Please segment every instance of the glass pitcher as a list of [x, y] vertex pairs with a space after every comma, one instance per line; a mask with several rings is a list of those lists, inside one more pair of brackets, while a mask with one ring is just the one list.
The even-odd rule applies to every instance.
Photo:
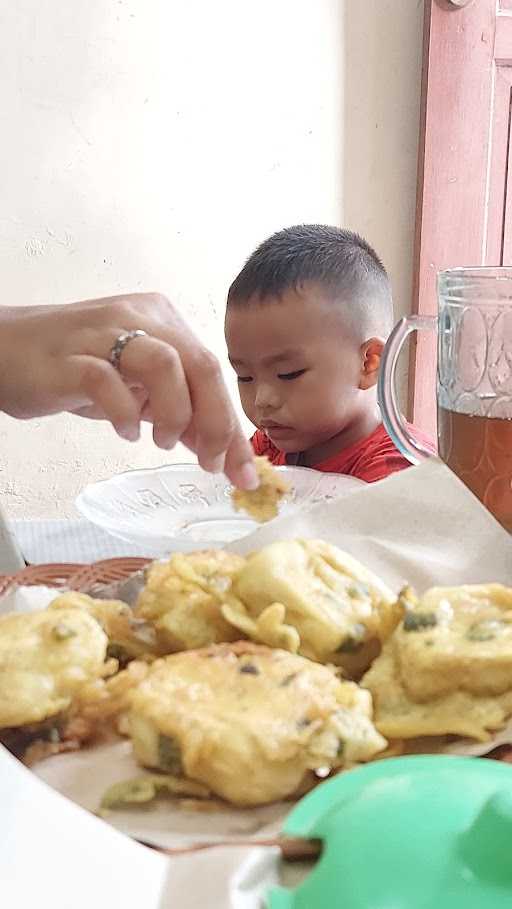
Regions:
[[413, 331], [438, 328], [437, 387], [438, 437], [439, 455], [483, 503], [508, 531], [512, 533], [512, 267], [451, 269], [438, 274], [438, 291], [439, 309], [437, 317], [410, 316], [401, 320], [391, 334], [384, 353], [379, 381], [379, 402], [386, 429], [401, 452], [414, 464], [430, 455], [409, 433], [399, 412], [395, 386], [395, 373], [399, 353], [407, 336]]

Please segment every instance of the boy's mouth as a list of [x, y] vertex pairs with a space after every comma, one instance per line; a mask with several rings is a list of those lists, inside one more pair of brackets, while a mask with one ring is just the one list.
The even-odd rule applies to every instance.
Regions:
[[260, 428], [271, 438], [281, 439], [282, 438], [286, 438], [295, 433], [293, 427], [285, 426], [281, 424], [270, 421], [265, 421], [260, 424]]

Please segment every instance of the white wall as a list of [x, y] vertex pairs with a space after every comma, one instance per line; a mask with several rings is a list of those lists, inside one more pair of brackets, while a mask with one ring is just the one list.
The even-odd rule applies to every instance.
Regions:
[[[423, 24], [423, 0], [345, 0], [344, 33], [344, 182], [343, 215], [347, 224], [361, 232], [376, 247], [392, 277], [396, 318], [410, 311], [412, 288], [412, 274], [422, 56]], [[407, 352], [403, 354], [399, 368], [404, 406], [407, 377]]]
[[[14, 305], [66, 301], [133, 290], [156, 289], [169, 294], [185, 311], [209, 345], [223, 357], [222, 318], [226, 287], [254, 245], [275, 229], [300, 221], [344, 222], [363, 231], [380, 248], [394, 278], [401, 308], [408, 305], [419, 83], [420, 10], [414, 0], [258, 0], [181, 0], [77, 0], [67, 4], [46, 0], [19, 0], [4, 5], [0, 16], [0, 109], [2, 113], [0, 239], [2, 302]], [[84, 483], [124, 468], [162, 463], [168, 456], [154, 449], [148, 437], [135, 447], [118, 440], [111, 429], [64, 416], [20, 425], [6, 417], [0, 420], [0, 499], [12, 516], [71, 514], [73, 498]]]

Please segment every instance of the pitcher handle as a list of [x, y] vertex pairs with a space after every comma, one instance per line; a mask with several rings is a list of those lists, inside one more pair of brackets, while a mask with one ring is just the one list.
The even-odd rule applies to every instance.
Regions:
[[398, 406], [396, 390], [396, 369], [399, 355], [406, 339], [412, 332], [426, 329], [433, 330], [437, 324], [437, 317], [421, 316], [410, 316], [403, 318], [396, 324], [389, 337], [383, 353], [379, 375], [378, 386], [378, 399], [384, 425], [393, 442], [402, 454], [413, 464], [418, 464], [430, 457], [432, 453], [426, 447], [412, 437], [405, 424]]

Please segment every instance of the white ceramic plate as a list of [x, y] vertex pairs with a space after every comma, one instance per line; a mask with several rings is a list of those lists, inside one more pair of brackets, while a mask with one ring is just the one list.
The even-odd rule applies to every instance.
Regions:
[[[116, 536], [131, 542], [170, 549], [194, 549], [206, 544], [214, 546], [229, 543], [250, 533], [258, 526], [249, 516], [234, 511], [230, 497], [231, 487], [224, 476], [207, 474], [194, 464], [175, 464], [152, 469], [129, 471], [85, 487], [76, 500], [77, 507], [81, 514], [98, 526]], [[278, 467], [290, 483], [291, 491], [281, 503], [280, 515], [287, 515], [306, 505], [325, 501], [343, 495], [365, 484], [355, 478], [296, 467]]]

